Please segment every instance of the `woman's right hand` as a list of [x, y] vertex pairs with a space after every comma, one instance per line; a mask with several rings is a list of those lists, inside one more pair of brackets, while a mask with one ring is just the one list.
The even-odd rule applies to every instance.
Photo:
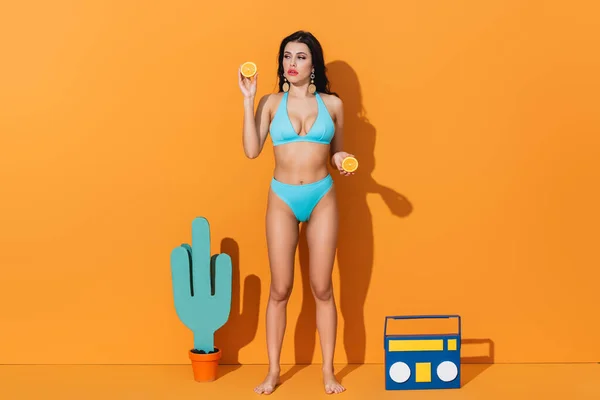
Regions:
[[244, 77], [241, 72], [241, 65], [238, 71], [238, 75], [239, 85], [243, 95], [247, 98], [251, 98], [255, 97], [257, 89], [258, 72], [251, 78]]

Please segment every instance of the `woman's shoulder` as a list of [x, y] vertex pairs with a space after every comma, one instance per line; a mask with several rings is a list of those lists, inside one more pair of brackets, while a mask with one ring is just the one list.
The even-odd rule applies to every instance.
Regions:
[[282, 93], [267, 93], [260, 97], [258, 104], [258, 112], [262, 113], [266, 111], [271, 118], [272, 118], [276, 111], [282, 97]]
[[334, 111], [338, 110], [343, 107], [343, 103], [341, 99], [337, 96], [333, 94], [321, 93], [319, 91], [319, 94], [328, 109]]
[[259, 104], [261, 104], [264, 106], [271, 107], [274, 103], [278, 103], [279, 99], [281, 99], [282, 95], [281, 93], [267, 93], [263, 95], [262, 95], [259, 100]]
[[277, 99], [283, 97], [283, 95], [286, 93], [282, 92], [271, 92], [263, 95], [263, 98], [270, 98]]
[[337, 105], [342, 104], [342, 100], [337, 96], [335, 94], [331, 94], [319, 92], [319, 94], [323, 100], [324, 101], [332, 103], [330, 104], [335, 104]]
[[279, 100], [283, 97], [283, 93], [266, 93], [260, 98], [259, 102], [263, 103], [264, 104], [269, 104], [278, 103]]

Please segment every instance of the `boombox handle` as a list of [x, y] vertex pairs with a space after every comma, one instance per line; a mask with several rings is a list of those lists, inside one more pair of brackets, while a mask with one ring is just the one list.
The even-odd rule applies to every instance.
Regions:
[[408, 315], [406, 316], [387, 316], [385, 320], [384, 331], [384, 340], [387, 335], [387, 327], [389, 319], [396, 319], [394, 320], [403, 319], [441, 319], [458, 318], [458, 335], [461, 336], [461, 317], [458, 315]]

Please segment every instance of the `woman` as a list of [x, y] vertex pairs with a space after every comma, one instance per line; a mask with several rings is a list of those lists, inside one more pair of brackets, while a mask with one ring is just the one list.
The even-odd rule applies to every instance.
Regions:
[[337, 312], [332, 287], [332, 272], [336, 251], [338, 228], [338, 212], [332, 178], [328, 171], [328, 162], [343, 175], [353, 175], [342, 170], [342, 160], [350, 154], [343, 151], [343, 105], [341, 100], [330, 92], [322, 48], [317, 39], [310, 32], [298, 31], [283, 39], [279, 51], [279, 92], [261, 97], [255, 114], [254, 109], [258, 73], [251, 79], [245, 77], [238, 71], [239, 85], [244, 97], [243, 146], [245, 155], [252, 159], [260, 155], [269, 132], [274, 146], [275, 168], [268, 196], [266, 219], [266, 233], [271, 276], [270, 292], [266, 315], [266, 330], [269, 365], [268, 376], [254, 390], [258, 393], [271, 394], [279, 383], [281, 347], [286, 326], [286, 307], [292, 288], [295, 253], [299, 237], [299, 222], [306, 223], [306, 238], [309, 249], [310, 281], [316, 304], [316, 315], [323, 360], [323, 380], [326, 393], [339, 393], [345, 390], [335, 377], [333, 363], [337, 324]]

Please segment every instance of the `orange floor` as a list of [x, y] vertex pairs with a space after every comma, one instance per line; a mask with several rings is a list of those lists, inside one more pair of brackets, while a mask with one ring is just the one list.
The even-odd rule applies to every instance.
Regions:
[[[83, 400], [108, 399], [112, 400], [129, 399], [151, 400], [156, 399], [212, 399], [219, 396], [229, 399], [246, 399], [261, 398], [252, 391], [254, 385], [263, 377], [267, 366], [221, 366], [219, 380], [209, 383], [197, 383], [192, 380], [190, 365], [134, 366], [130, 365], [88, 366], [60, 366], [0, 365], [0, 400], [38, 399]], [[337, 368], [348, 391], [333, 397], [346, 399], [473, 399], [481, 400], [496, 399], [515, 400], [519, 399], [538, 400], [558, 399], [573, 400], [600, 399], [600, 364], [514, 364], [477, 365], [463, 365], [463, 388], [454, 390], [398, 392], [383, 390], [383, 365], [364, 365], [351, 368]], [[283, 384], [269, 397], [284, 399], [315, 399], [332, 397], [323, 393], [318, 364], [302, 368], [290, 366], [284, 367]]]

